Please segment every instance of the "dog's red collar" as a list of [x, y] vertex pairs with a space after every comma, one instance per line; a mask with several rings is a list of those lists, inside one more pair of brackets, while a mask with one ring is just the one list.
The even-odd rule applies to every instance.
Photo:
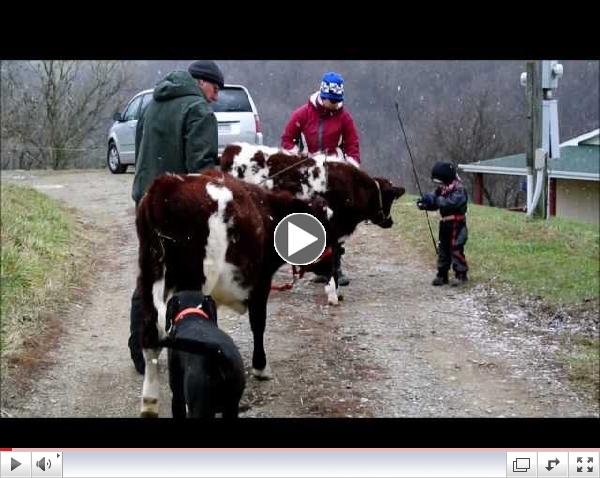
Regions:
[[206, 319], [209, 319], [209, 316], [201, 309], [193, 307], [191, 307], [183, 310], [179, 312], [172, 322], [172, 325], [176, 325], [184, 316], [191, 314], [199, 315]]

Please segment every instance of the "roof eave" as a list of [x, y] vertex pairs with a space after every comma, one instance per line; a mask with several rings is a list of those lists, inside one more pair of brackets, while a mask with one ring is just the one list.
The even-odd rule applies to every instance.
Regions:
[[567, 171], [548, 171], [548, 178], [571, 179], [592, 181], [600, 181], [600, 174], [592, 173], [573, 172]]
[[501, 174], [508, 175], [514, 175], [527, 176], [527, 172], [526, 168], [495, 167], [493, 166], [485, 166], [470, 164], [459, 164], [458, 168], [466, 172], [477, 173]]

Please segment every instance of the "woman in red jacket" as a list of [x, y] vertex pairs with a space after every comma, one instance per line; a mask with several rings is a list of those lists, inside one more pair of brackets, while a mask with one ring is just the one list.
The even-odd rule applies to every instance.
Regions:
[[343, 106], [344, 93], [343, 78], [335, 72], [329, 72], [324, 75], [321, 83], [320, 90], [310, 96], [308, 102], [293, 112], [286, 126], [281, 138], [281, 145], [285, 150], [297, 151], [305, 147], [309, 154], [324, 153], [329, 156], [335, 155], [340, 159], [359, 167], [360, 163], [359, 140], [354, 122], [350, 114]]
[[[297, 152], [306, 148], [309, 154], [323, 153], [328, 156], [327, 160], [336, 160], [345, 161], [356, 167], [360, 167], [360, 155], [358, 134], [353, 120], [349, 112], [343, 107], [344, 91], [343, 80], [342, 76], [334, 72], [328, 72], [323, 76], [319, 90], [310, 96], [308, 102], [293, 112], [285, 128], [281, 138], [281, 147], [287, 150]], [[339, 268], [339, 285], [348, 285], [349, 281]], [[321, 277], [316, 281], [323, 281]]]

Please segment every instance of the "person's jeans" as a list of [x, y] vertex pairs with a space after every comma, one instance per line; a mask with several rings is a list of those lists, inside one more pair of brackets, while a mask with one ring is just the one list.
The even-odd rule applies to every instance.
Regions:
[[131, 300], [130, 325], [130, 334], [128, 344], [132, 360], [137, 371], [142, 374], [144, 373], [145, 365], [142, 350], [143, 313], [142, 300], [141, 295], [137, 287], [136, 288], [133, 293]]
[[[145, 368], [145, 363], [142, 352], [143, 314], [143, 308], [141, 295], [136, 283], [136, 287], [132, 295], [131, 301], [130, 320], [130, 335], [128, 341], [131, 357], [134, 363], [135, 368], [140, 374], [144, 374]], [[139, 203], [136, 201], [135, 206], [136, 216]]]

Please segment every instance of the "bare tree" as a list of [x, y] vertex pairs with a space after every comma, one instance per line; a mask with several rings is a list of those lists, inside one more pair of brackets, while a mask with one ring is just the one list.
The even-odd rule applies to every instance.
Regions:
[[[489, 91], [485, 89], [479, 93], [461, 100], [459, 106], [449, 114], [436, 114], [433, 125], [434, 144], [438, 147], [445, 160], [449, 160], [456, 165], [475, 162], [515, 153], [522, 149], [522, 140], [519, 133], [519, 128], [515, 128], [521, 121], [523, 116], [519, 111], [507, 113], [499, 109], [500, 103], [492, 97]], [[497, 176], [485, 182], [483, 190], [487, 202], [492, 206], [506, 207], [515, 201], [515, 196], [519, 194], [518, 183], [514, 178], [506, 178]], [[467, 174], [465, 180], [472, 191], [473, 185], [473, 178]]]
[[68, 167], [75, 157], [91, 147], [97, 139], [96, 132], [106, 129], [106, 121], [112, 111], [112, 106], [121, 91], [128, 83], [131, 74], [124, 62], [110, 61], [48, 61], [2, 62], [2, 143], [13, 147], [26, 162], [20, 166], [43, 166], [58, 169]]
[[[460, 164], [524, 151], [525, 125], [524, 90], [518, 82], [524, 66], [523, 61], [320, 61], [245, 61], [217, 59], [228, 83], [240, 83], [248, 87], [259, 110], [266, 145], [279, 145], [282, 131], [292, 111], [307, 101], [309, 95], [316, 90], [323, 72], [333, 70], [342, 73], [346, 82], [346, 106], [352, 114], [359, 132], [363, 168], [373, 174], [396, 178], [413, 192], [415, 188], [412, 168], [396, 116], [394, 101], [398, 102], [422, 186], [429, 184], [430, 168], [434, 161], [450, 159]], [[118, 63], [112, 73], [114, 79], [120, 70], [132, 80], [113, 97], [106, 99], [104, 108], [90, 124], [98, 126], [78, 145], [80, 134], [66, 135], [62, 126], [50, 130], [47, 115], [85, 128], [77, 114], [77, 106], [64, 111], [60, 98], [68, 95], [68, 89], [60, 83], [60, 77], [71, 78], [71, 97], [85, 98], [95, 75], [90, 71], [95, 62], [6, 62], [2, 62], [2, 163], [5, 168], [7, 147], [15, 163], [30, 167], [39, 167], [54, 161], [68, 167], [77, 159], [79, 165], [92, 154], [74, 156], [76, 149], [96, 147], [95, 157], [103, 161], [106, 150], [106, 134], [115, 108], [141, 90], [150, 88], [173, 69], [186, 69], [191, 61], [139, 61]], [[598, 127], [598, 75], [600, 64], [597, 60], [583, 61], [565, 61], [565, 75], [558, 88], [561, 139], [565, 139]], [[514, 192], [515, 178], [491, 175], [485, 179], [487, 194], [496, 205], [514, 202], [513, 192], [503, 199], [507, 188]], [[50, 157], [49, 138], [51, 131], [66, 157]], [[94, 94], [83, 112], [91, 112], [94, 104]], [[55, 100], [47, 102], [42, 91], [48, 91]], [[106, 70], [112, 62], [100, 62], [97, 67]], [[487, 89], [487, 100], [477, 106], [480, 98]], [[464, 174], [468, 183], [472, 175]], [[4, 81], [12, 75], [14, 81]]]

